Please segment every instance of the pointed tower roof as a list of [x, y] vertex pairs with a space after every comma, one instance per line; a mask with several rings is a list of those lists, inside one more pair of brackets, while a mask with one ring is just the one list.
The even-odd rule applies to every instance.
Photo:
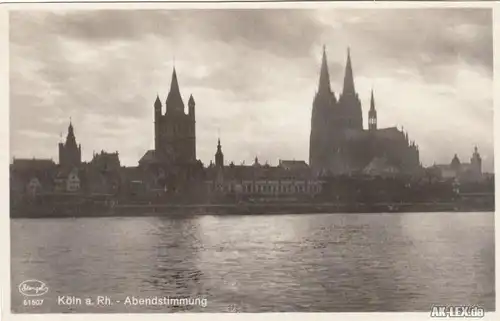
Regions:
[[191, 94], [188, 101], [188, 105], [194, 105], [195, 103], [195, 101], [192, 95], [193, 94]]
[[372, 87], [371, 94], [370, 109], [370, 111], [375, 111], [375, 107], [374, 94], [373, 88]]
[[166, 100], [167, 110], [179, 110], [184, 111], [184, 104], [180, 93], [178, 81], [175, 67], [174, 66], [173, 70], [170, 89]]
[[72, 124], [72, 120], [70, 116], [70, 122], [68, 128], [68, 135], [73, 135], [74, 137], [74, 129]]
[[68, 145], [68, 144], [72, 145], [76, 147], [76, 140], [74, 132], [74, 128], [73, 127], [71, 118], [70, 117], [70, 122], [68, 127], [68, 131], [66, 139], [66, 143], [64, 144]]
[[347, 59], [344, 78], [343, 91], [342, 95], [347, 95], [351, 94], [354, 95], [355, 93], [354, 83], [352, 67], [350, 53], [350, 49], [348, 46], [347, 53]]
[[161, 106], [161, 101], [158, 94], [157, 93], [157, 97], [154, 104], [156, 108], [157, 107], [161, 107], [162, 105]]
[[215, 165], [218, 167], [222, 168], [224, 165], [224, 158], [223, 154], [220, 140], [220, 136], [219, 135], [217, 146], [217, 150], [215, 156]]
[[175, 66], [174, 65], [173, 70], [172, 77], [171, 86], [170, 90], [173, 91], [175, 88], [178, 92], [179, 89], [177, 77]]
[[324, 44], [323, 46], [323, 53], [321, 66], [320, 73], [319, 83], [318, 87], [318, 91], [319, 93], [324, 92], [330, 93], [331, 91], [330, 79], [327, 60], [326, 52], [326, 48]]

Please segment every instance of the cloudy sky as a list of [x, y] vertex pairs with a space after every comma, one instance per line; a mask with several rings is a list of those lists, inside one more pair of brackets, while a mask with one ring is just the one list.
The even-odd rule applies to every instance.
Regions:
[[347, 47], [351, 48], [356, 88], [362, 101], [366, 129], [370, 90], [374, 87], [380, 127], [403, 126], [420, 147], [422, 164], [448, 163], [456, 152], [463, 161], [469, 161], [474, 145], [478, 145], [483, 158], [484, 170], [493, 169], [492, 18], [490, 9], [451, 9], [307, 9], [241, 10], [45, 11], [17, 11], [10, 14], [10, 93], [11, 155], [17, 157], [53, 157], [56, 161], [61, 132], [65, 137], [70, 116], [74, 124], [77, 141], [82, 144], [83, 160], [90, 160], [94, 150], [119, 151], [122, 164], [134, 166], [145, 151], [153, 147], [153, 104], [158, 93], [163, 103], [168, 92], [174, 61], [184, 102], [192, 93], [197, 103], [197, 155], [206, 165], [214, 156], [219, 128], [226, 161], [248, 162], [256, 156], [275, 165], [278, 159], [308, 159], [309, 137], [312, 102], [318, 81], [322, 47], [326, 45], [332, 84], [336, 93], [341, 90]]

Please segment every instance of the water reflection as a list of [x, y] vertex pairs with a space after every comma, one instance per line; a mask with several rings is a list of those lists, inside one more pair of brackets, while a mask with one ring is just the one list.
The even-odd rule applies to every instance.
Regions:
[[[50, 288], [48, 304], [35, 312], [221, 312], [312, 311], [428, 311], [431, 304], [478, 304], [490, 310], [495, 308], [494, 245], [493, 213], [428, 213], [423, 214], [278, 215], [274, 216], [209, 216], [186, 218], [93, 218], [73, 220], [13, 220], [12, 225], [12, 279], [14, 285], [28, 278], [43, 279]], [[208, 306], [151, 306], [147, 307], [115, 305], [97, 310], [91, 307], [62, 307], [55, 304], [56, 294], [93, 295], [108, 295], [121, 300], [128, 296], [207, 297]], [[13, 290], [12, 297], [14, 311], [28, 311], [21, 304], [21, 296]]]
[[[208, 296], [203, 287], [203, 272], [198, 268], [199, 255], [204, 249], [203, 244], [200, 242], [198, 222], [194, 219], [177, 219], [157, 218], [154, 231], [150, 233], [155, 239], [155, 244], [152, 248], [152, 253], [155, 256], [150, 259], [155, 262], [151, 267], [149, 277], [142, 279], [145, 284], [144, 288], [152, 292], [156, 295], [172, 298], [202, 298]], [[171, 306], [171, 311], [188, 311], [201, 307], [191, 306]]]

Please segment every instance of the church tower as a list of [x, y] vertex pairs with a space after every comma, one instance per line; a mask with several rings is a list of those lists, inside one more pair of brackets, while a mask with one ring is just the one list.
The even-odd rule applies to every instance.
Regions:
[[335, 93], [331, 89], [330, 79], [327, 60], [326, 49], [323, 45], [323, 52], [319, 78], [318, 89], [315, 95], [313, 102], [311, 121], [310, 143], [309, 154], [309, 163], [315, 172], [319, 172], [328, 168], [329, 164], [329, 146], [331, 142], [329, 134], [331, 130], [331, 117], [336, 101]]
[[[375, 108], [374, 95], [373, 90], [372, 88], [371, 94], [370, 109], [368, 113], [368, 127], [370, 131], [378, 130], [377, 129], [377, 112]], [[406, 135], [406, 140], [408, 140], [408, 138]]]
[[195, 101], [192, 95], [188, 99], [188, 112], [186, 113], [184, 103], [180, 91], [176, 70], [174, 66], [169, 91], [165, 103], [165, 112], [162, 116], [162, 107], [161, 102], [158, 96], [154, 104], [155, 132], [155, 153], [160, 161], [164, 163], [188, 164], [196, 162], [196, 132]]
[[68, 131], [65, 143], [59, 143], [59, 164], [64, 167], [75, 167], [81, 165], [81, 145], [77, 144], [74, 132], [74, 128], [70, 119], [70, 123], [68, 127]]

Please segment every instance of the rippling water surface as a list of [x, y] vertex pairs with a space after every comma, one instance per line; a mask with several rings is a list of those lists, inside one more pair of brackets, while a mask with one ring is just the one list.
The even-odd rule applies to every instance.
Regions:
[[[187, 218], [146, 217], [141, 218], [17, 219], [11, 220], [12, 256], [12, 312], [167, 312], [171, 311], [230, 312], [276, 312], [415, 311], [429, 311], [432, 304], [475, 304], [493, 311], [495, 307], [494, 243], [494, 213], [410, 213], [406, 214], [344, 214], [253, 216], [203, 216]], [[41, 307], [27, 307], [18, 289], [18, 284], [29, 279], [43, 280], [49, 288]], [[123, 304], [127, 296], [139, 298], [154, 297], [190, 297], [206, 304], [196, 305], [136, 306]], [[58, 304], [57, 297], [69, 294], [82, 299], [108, 295], [112, 305], [96, 306]]]

